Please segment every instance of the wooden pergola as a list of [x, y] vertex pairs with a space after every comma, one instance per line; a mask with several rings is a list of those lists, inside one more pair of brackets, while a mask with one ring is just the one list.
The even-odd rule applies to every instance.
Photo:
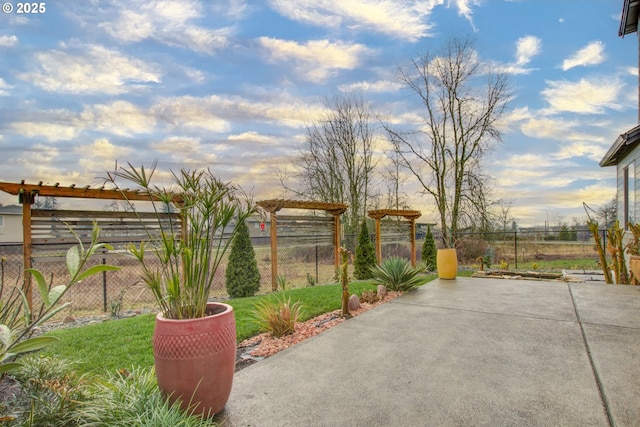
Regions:
[[271, 253], [271, 274], [272, 290], [277, 290], [277, 274], [278, 270], [277, 257], [277, 219], [276, 212], [284, 208], [310, 210], [321, 210], [333, 216], [333, 225], [334, 257], [335, 267], [339, 268], [340, 264], [339, 249], [341, 244], [340, 225], [340, 215], [346, 211], [348, 205], [340, 203], [334, 203], [311, 201], [305, 201], [278, 199], [259, 201], [257, 205], [261, 207], [270, 214], [270, 231]]
[[375, 219], [376, 251], [376, 255], [377, 261], [380, 265], [382, 262], [381, 234], [381, 219], [387, 216], [400, 216], [410, 221], [411, 247], [411, 263], [415, 268], [416, 262], [416, 254], [415, 223], [416, 219], [422, 215], [420, 211], [414, 210], [403, 210], [383, 209], [381, 210], [372, 210], [368, 211], [368, 216], [373, 219]]
[[[0, 191], [18, 196], [18, 201], [22, 206], [23, 261], [24, 265], [23, 280], [23, 289], [30, 305], [32, 300], [31, 277], [25, 270], [32, 267], [32, 249], [33, 245], [32, 232], [32, 207], [37, 197], [60, 197], [84, 199], [117, 200], [142, 201], [157, 200], [147, 192], [134, 190], [99, 187], [93, 188], [89, 186], [79, 187], [74, 184], [67, 187], [62, 186], [58, 183], [51, 185], [44, 185], [42, 181], [37, 184], [26, 184], [24, 180], [19, 183], [0, 182]], [[74, 216], [86, 214], [89, 212], [81, 212], [73, 211]], [[48, 211], [63, 215], [69, 211]], [[42, 217], [47, 216], [38, 211], [37, 216]], [[180, 204], [181, 198], [176, 198], [175, 202]], [[101, 216], [110, 216], [103, 212]], [[122, 215], [122, 213], [111, 213], [115, 215]]]

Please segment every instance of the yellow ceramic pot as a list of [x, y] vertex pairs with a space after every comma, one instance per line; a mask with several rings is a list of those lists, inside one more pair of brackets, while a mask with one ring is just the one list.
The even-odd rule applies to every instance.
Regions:
[[455, 279], [457, 275], [457, 254], [455, 249], [449, 248], [443, 249], [438, 249], [437, 254], [437, 267], [438, 277], [442, 279]]
[[636, 280], [640, 282], [640, 256], [638, 255], [631, 255], [630, 258], [630, 268], [634, 277], [636, 278]]

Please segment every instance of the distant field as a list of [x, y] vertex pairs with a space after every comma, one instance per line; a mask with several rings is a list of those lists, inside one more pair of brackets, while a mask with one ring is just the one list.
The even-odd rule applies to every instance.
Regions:
[[[154, 306], [156, 301], [140, 279], [141, 270], [136, 260], [126, 256], [105, 258], [104, 262], [120, 266], [121, 270], [95, 276], [77, 285], [65, 296], [65, 300], [74, 303], [63, 315], [79, 316], [91, 312], [109, 310], [109, 304], [122, 298], [122, 310]], [[522, 270], [531, 270], [535, 261], [539, 270], [558, 271], [565, 269], [599, 269], [598, 260], [593, 244], [588, 243], [536, 242], [518, 242], [517, 257], [517, 269]], [[284, 276], [291, 287], [299, 288], [309, 286], [310, 280], [322, 284], [334, 281], [335, 270], [332, 246], [286, 246], [278, 248], [278, 274]], [[20, 246], [0, 246], [0, 255], [4, 258], [2, 275], [5, 289], [0, 298], [6, 298], [7, 288], [22, 282], [22, 255]], [[259, 246], [254, 248], [259, 269], [261, 273], [261, 293], [271, 292], [271, 255], [269, 246]], [[495, 253], [493, 264], [494, 269], [504, 259], [512, 270], [516, 268], [515, 250], [513, 242], [495, 242], [488, 246]], [[61, 284], [66, 276], [66, 269], [63, 261], [43, 262], [36, 260], [34, 267], [42, 270], [46, 277], [52, 278], [54, 285]], [[394, 255], [410, 258], [410, 244], [383, 244], [383, 258]], [[224, 280], [225, 262], [217, 273], [211, 297], [227, 297]], [[479, 267], [479, 263], [473, 259], [459, 262], [462, 269], [475, 269]], [[91, 262], [98, 263], [104, 261], [97, 255]], [[422, 242], [417, 243], [419, 261]], [[36, 295], [33, 303], [39, 303]]]

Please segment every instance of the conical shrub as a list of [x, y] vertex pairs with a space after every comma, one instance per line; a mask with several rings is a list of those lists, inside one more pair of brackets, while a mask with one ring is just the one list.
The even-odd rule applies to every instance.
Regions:
[[237, 233], [233, 240], [228, 263], [225, 274], [227, 292], [231, 298], [236, 298], [252, 296], [256, 294], [260, 288], [260, 274], [258, 268], [254, 249], [251, 240], [248, 227], [244, 221], [238, 225]]
[[375, 248], [371, 240], [365, 218], [362, 222], [355, 252], [354, 271], [354, 277], [359, 280], [370, 279], [372, 276], [371, 270], [376, 264]]
[[429, 226], [425, 237], [425, 241], [422, 249], [421, 258], [425, 266], [428, 271], [436, 271], [437, 251], [433, 235]]

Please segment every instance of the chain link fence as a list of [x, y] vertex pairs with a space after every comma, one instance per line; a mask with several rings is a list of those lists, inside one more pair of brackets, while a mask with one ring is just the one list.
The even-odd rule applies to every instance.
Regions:
[[[594, 259], [594, 264], [598, 258], [594, 241], [588, 229], [573, 229], [563, 231], [533, 230], [479, 233], [475, 232], [461, 232], [455, 245], [461, 265], [469, 266], [479, 264], [479, 258], [488, 259], [492, 265], [498, 265], [502, 262], [508, 264], [510, 268], [520, 268], [529, 266], [533, 263], [541, 263], [546, 261]], [[440, 246], [441, 233], [435, 229], [433, 233], [437, 246]], [[601, 237], [606, 243], [606, 230], [600, 230]], [[421, 249], [424, 239], [419, 243], [419, 249]]]
[[[558, 234], [541, 231], [531, 231], [480, 233], [461, 233], [456, 246], [460, 264], [468, 267], [478, 264], [478, 258], [489, 256], [494, 266], [504, 260], [512, 268], [521, 268], [532, 262], [563, 259], [568, 260], [588, 258], [598, 260], [593, 240], [586, 230], [581, 230], [571, 236], [576, 240], [559, 240]], [[115, 254], [97, 254], [90, 261], [90, 265], [104, 263], [119, 266], [120, 270], [101, 273], [74, 286], [65, 296], [64, 301], [73, 303], [67, 314], [78, 315], [87, 312], [109, 311], [116, 308], [125, 309], [155, 306], [155, 299], [141, 280], [142, 270], [137, 260], [125, 253]], [[316, 242], [313, 237], [290, 235], [278, 237], [277, 255], [278, 273], [287, 283], [289, 287], [302, 287], [335, 282], [334, 246], [322, 237]], [[7, 298], [10, 288], [22, 285], [23, 259], [21, 244], [0, 244], [0, 256], [2, 260], [1, 278], [4, 289], [0, 298]], [[251, 237], [261, 278], [260, 293], [271, 292], [271, 249], [269, 236]], [[393, 232], [382, 228], [382, 259], [395, 256], [411, 260], [411, 245], [404, 229]], [[56, 257], [33, 257], [33, 267], [40, 270], [53, 286], [64, 284], [68, 276], [63, 253]], [[227, 297], [224, 277], [227, 260], [223, 260], [214, 280], [211, 297]], [[358, 235], [344, 235], [343, 244], [354, 247]], [[425, 237], [421, 235], [416, 244], [417, 260], [420, 260]], [[33, 295], [34, 306], [41, 304], [36, 291]], [[439, 247], [440, 233], [434, 229], [434, 237]]]
[[[136, 259], [125, 253], [113, 254], [95, 254], [89, 261], [87, 267], [98, 264], [108, 264], [118, 266], [121, 270], [104, 272], [86, 279], [72, 287], [64, 296], [63, 302], [72, 302], [70, 308], [65, 310], [64, 314], [74, 316], [101, 311], [122, 310], [137, 308], [156, 307], [155, 298], [142, 281], [142, 268]], [[325, 243], [310, 243], [302, 244], [293, 237], [278, 238], [278, 272], [286, 281], [289, 287], [301, 287], [332, 282], [335, 274], [333, 246]], [[0, 273], [3, 287], [0, 297], [0, 301], [5, 301], [14, 285], [22, 289], [23, 277], [23, 261], [22, 244], [0, 244], [0, 255], [2, 262]], [[51, 286], [64, 285], [68, 277], [63, 251], [57, 256], [33, 256], [32, 267], [41, 271]], [[260, 294], [272, 291], [271, 276], [271, 254], [270, 237], [252, 237], [257, 263], [261, 278]], [[225, 283], [225, 273], [228, 256], [228, 252], [216, 273], [211, 291], [211, 297], [224, 298], [228, 296]], [[41, 303], [38, 293], [33, 291], [33, 306], [38, 307]], [[56, 252], [51, 247], [48, 252]]]

